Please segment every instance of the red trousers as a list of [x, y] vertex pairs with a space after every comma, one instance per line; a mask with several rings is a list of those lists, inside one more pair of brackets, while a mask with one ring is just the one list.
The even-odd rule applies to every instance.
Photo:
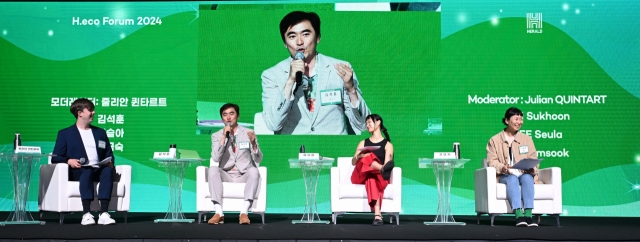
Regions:
[[389, 183], [387, 180], [384, 180], [379, 170], [375, 170], [370, 167], [373, 162], [377, 162], [383, 164], [376, 156], [375, 154], [371, 153], [370, 155], [362, 158], [358, 160], [351, 176], [351, 180], [352, 184], [364, 184], [366, 191], [368, 199], [368, 203], [372, 211], [374, 211], [375, 204], [378, 199], [380, 199], [379, 204], [381, 207], [382, 199], [385, 189]]

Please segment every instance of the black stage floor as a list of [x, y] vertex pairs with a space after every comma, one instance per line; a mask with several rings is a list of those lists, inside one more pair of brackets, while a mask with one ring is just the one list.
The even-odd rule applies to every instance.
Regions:
[[[586, 217], [561, 217], [561, 227], [557, 227], [554, 218], [543, 216], [539, 227], [516, 227], [512, 216], [496, 217], [495, 226], [491, 228], [488, 216], [483, 216], [480, 225], [476, 224], [476, 216], [455, 216], [456, 221], [468, 223], [464, 226], [426, 226], [423, 221], [433, 220], [434, 216], [401, 216], [400, 225], [389, 224], [387, 215], [383, 226], [371, 226], [373, 214], [349, 214], [339, 217], [337, 225], [331, 224], [323, 225], [291, 224], [292, 220], [301, 218], [300, 214], [266, 214], [266, 224], [261, 224], [259, 215], [249, 215], [252, 223], [248, 225], [238, 225], [238, 214], [225, 214], [225, 224], [215, 225], [192, 223], [153, 223], [154, 219], [163, 218], [165, 214], [155, 213], [129, 213], [126, 225], [122, 214], [112, 213], [112, 217], [117, 221], [116, 225], [105, 226], [101, 225], [85, 226], [80, 225], [81, 213], [66, 215], [65, 225], [59, 225], [57, 213], [45, 213], [46, 225], [8, 225], [0, 227], [0, 237], [3, 241], [20, 240], [140, 240], [223, 241], [247, 240], [254, 241], [278, 240], [283, 241], [309, 240], [318, 241], [347, 240], [391, 240], [395, 241], [458, 240], [473, 240], [477, 241], [496, 240], [533, 240], [556, 241], [640, 241], [640, 218]], [[0, 217], [3, 221], [9, 213], [3, 212]], [[321, 215], [321, 219], [330, 220], [330, 215]], [[189, 218], [196, 218], [197, 214], [185, 214]], [[35, 218], [38, 213], [32, 213]]]

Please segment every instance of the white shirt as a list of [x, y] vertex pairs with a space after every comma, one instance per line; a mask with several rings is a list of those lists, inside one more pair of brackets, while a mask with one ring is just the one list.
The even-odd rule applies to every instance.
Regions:
[[[512, 136], [512, 137], [507, 136], [506, 133], [504, 135], [509, 144], [510, 153], [509, 162], [509, 166], [511, 166], [515, 165], [516, 162], [515, 159], [511, 145], [512, 143], [515, 139], [516, 138]], [[521, 171], [518, 169], [509, 169], [510, 173], [519, 177], [522, 175]]]
[[84, 158], [89, 160], [88, 161], [87, 165], [90, 165], [96, 168], [99, 167], [97, 164], [99, 160], [96, 148], [95, 140], [91, 129], [85, 130], [78, 128], [79, 131], [83, 142], [86, 153], [88, 157]]

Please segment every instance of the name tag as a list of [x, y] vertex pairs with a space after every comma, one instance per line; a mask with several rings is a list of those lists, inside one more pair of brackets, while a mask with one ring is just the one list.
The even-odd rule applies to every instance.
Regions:
[[314, 160], [320, 160], [320, 158], [319, 153], [299, 153], [299, 160], [307, 161]]
[[527, 154], [529, 150], [528, 151], [528, 146], [524, 145], [526, 146], [519, 146], [519, 150], [520, 154]]
[[338, 88], [339, 89], [331, 89], [323, 90], [320, 92], [321, 100], [321, 106], [338, 104], [342, 103], [342, 90]]
[[250, 148], [250, 145], [248, 141], [244, 141], [246, 142], [238, 142], [238, 148], [241, 150], [246, 150]]
[[455, 152], [434, 152], [434, 159], [456, 159]]
[[99, 142], [98, 140], [98, 147], [104, 149], [105, 149], [106, 145], [106, 142], [100, 140]]
[[41, 147], [29, 146], [17, 146], [15, 152], [16, 153], [23, 153], [40, 154], [41, 152]]
[[156, 159], [165, 159], [176, 158], [169, 152], [154, 152], [154, 154], [153, 158]]

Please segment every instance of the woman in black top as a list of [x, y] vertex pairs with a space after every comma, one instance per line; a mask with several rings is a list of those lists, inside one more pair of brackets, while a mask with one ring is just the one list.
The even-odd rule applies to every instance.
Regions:
[[[366, 127], [371, 137], [360, 142], [357, 147], [354, 157], [352, 159], [352, 163], [355, 167], [351, 177], [352, 184], [365, 184], [369, 204], [375, 215], [373, 225], [382, 225], [383, 221], [380, 209], [384, 191], [389, 182], [391, 171], [394, 165], [393, 162], [394, 150], [392, 145], [386, 128], [384, 127], [382, 118], [377, 114], [372, 114], [366, 117]], [[384, 138], [380, 132], [384, 133]]]

